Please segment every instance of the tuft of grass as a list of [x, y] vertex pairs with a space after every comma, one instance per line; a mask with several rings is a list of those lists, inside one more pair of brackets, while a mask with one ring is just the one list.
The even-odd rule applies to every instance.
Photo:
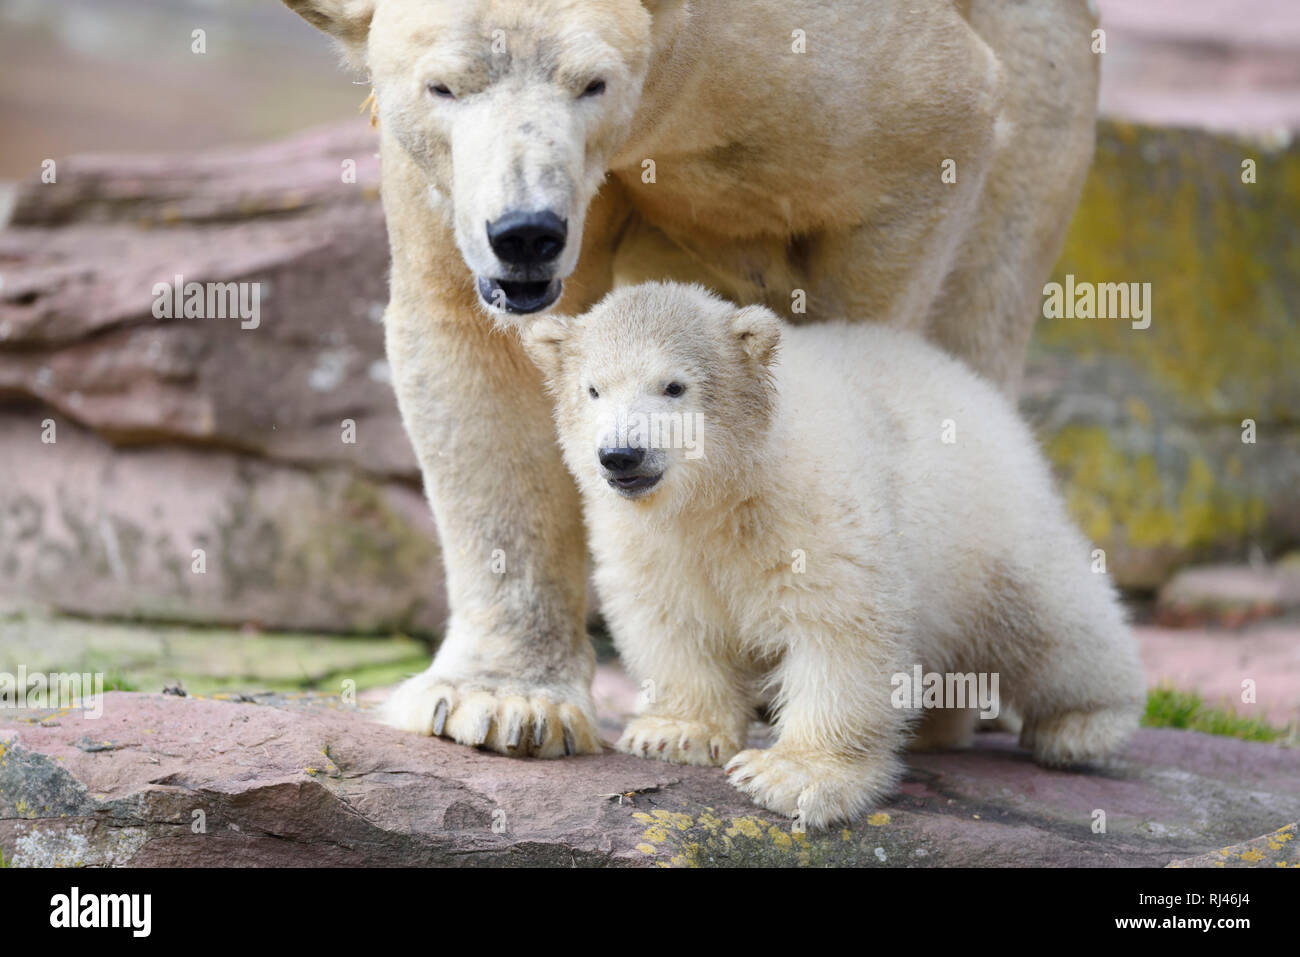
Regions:
[[119, 670], [115, 670], [104, 675], [104, 691], [138, 691], [139, 689], [124, 673]]
[[10, 868], [10, 865], [6, 859], [4, 854], [3, 849], [0, 849], [0, 869]]
[[1185, 729], [1214, 735], [1227, 736], [1247, 740], [1271, 742], [1279, 740], [1286, 736], [1287, 730], [1272, 726], [1261, 719], [1239, 715], [1230, 707], [1220, 708], [1207, 705], [1197, 693], [1162, 687], [1149, 691], [1146, 710], [1142, 723], [1144, 727]]

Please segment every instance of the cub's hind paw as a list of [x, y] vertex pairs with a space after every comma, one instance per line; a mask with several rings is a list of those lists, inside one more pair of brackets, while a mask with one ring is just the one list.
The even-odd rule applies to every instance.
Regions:
[[1137, 710], [1101, 709], [1094, 711], [1076, 711], [1059, 714], [1026, 723], [1021, 733], [1020, 746], [1031, 749], [1035, 762], [1048, 767], [1062, 767], [1095, 761], [1106, 757], [1122, 749], [1139, 727], [1139, 714]]

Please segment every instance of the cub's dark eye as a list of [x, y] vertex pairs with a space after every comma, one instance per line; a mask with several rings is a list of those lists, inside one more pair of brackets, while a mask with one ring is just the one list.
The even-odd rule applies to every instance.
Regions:
[[429, 92], [439, 97], [455, 99], [452, 91], [444, 84], [430, 84], [428, 88]]
[[686, 391], [686, 387], [682, 384], [674, 381], [669, 383], [664, 390], [664, 394], [670, 397], [679, 397]]
[[588, 393], [591, 399], [599, 399], [599, 393], [595, 387], [588, 387]]
[[593, 97], [601, 95], [604, 91], [606, 86], [605, 81], [601, 80], [594, 80], [586, 87], [581, 95], [583, 97]]

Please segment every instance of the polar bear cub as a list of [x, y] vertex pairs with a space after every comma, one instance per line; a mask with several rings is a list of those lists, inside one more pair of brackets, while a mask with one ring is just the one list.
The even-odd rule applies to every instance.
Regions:
[[[682, 763], [724, 766], [731, 782], [759, 804], [816, 828], [848, 819], [888, 794], [900, 774], [900, 754], [921, 715], [912, 695], [898, 693], [900, 677], [920, 673], [996, 675], [1001, 694], [1024, 720], [1021, 741], [1042, 764], [1063, 765], [1099, 758], [1118, 749], [1137, 727], [1146, 688], [1133, 639], [1109, 581], [1092, 570], [1091, 547], [1071, 524], [1029, 430], [996, 388], [912, 334], [872, 323], [789, 326], [764, 307], [736, 307], [695, 286], [655, 283], [620, 289], [577, 319], [541, 318], [525, 331], [525, 345], [554, 394], [560, 445], [584, 497], [598, 592], [618, 650], [650, 702], [617, 742], [622, 751]], [[931, 710], [922, 728], [931, 744], [959, 745], [969, 738], [973, 711]], [[775, 743], [767, 749], [746, 749], [747, 727], [764, 703], [774, 719]]]

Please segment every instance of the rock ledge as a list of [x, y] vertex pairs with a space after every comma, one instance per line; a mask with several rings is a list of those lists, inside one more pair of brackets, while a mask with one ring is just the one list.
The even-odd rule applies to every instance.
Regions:
[[[8, 711], [0, 715], [0, 845], [13, 866], [281, 865], [285, 866], [466, 865], [698, 865], [1073, 866], [1276, 863], [1280, 855], [1215, 855], [1218, 850], [1269, 835], [1300, 817], [1300, 751], [1179, 731], [1143, 730], [1125, 756], [1090, 772], [1049, 771], [1036, 767], [1008, 734], [985, 734], [970, 752], [913, 756], [899, 796], [852, 827], [810, 836], [791, 832], [791, 823], [749, 805], [716, 769], [684, 768], [613, 754], [556, 761], [515, 760], [392, 731], [333, 699], [316, 696], [258, 698], [265, 703], [115, 692], [106, 696], [102, 718], [90, 721], [79, 712]], [[1105, 813], [1105, 834], [1092, 831], [1098, 811]]]

